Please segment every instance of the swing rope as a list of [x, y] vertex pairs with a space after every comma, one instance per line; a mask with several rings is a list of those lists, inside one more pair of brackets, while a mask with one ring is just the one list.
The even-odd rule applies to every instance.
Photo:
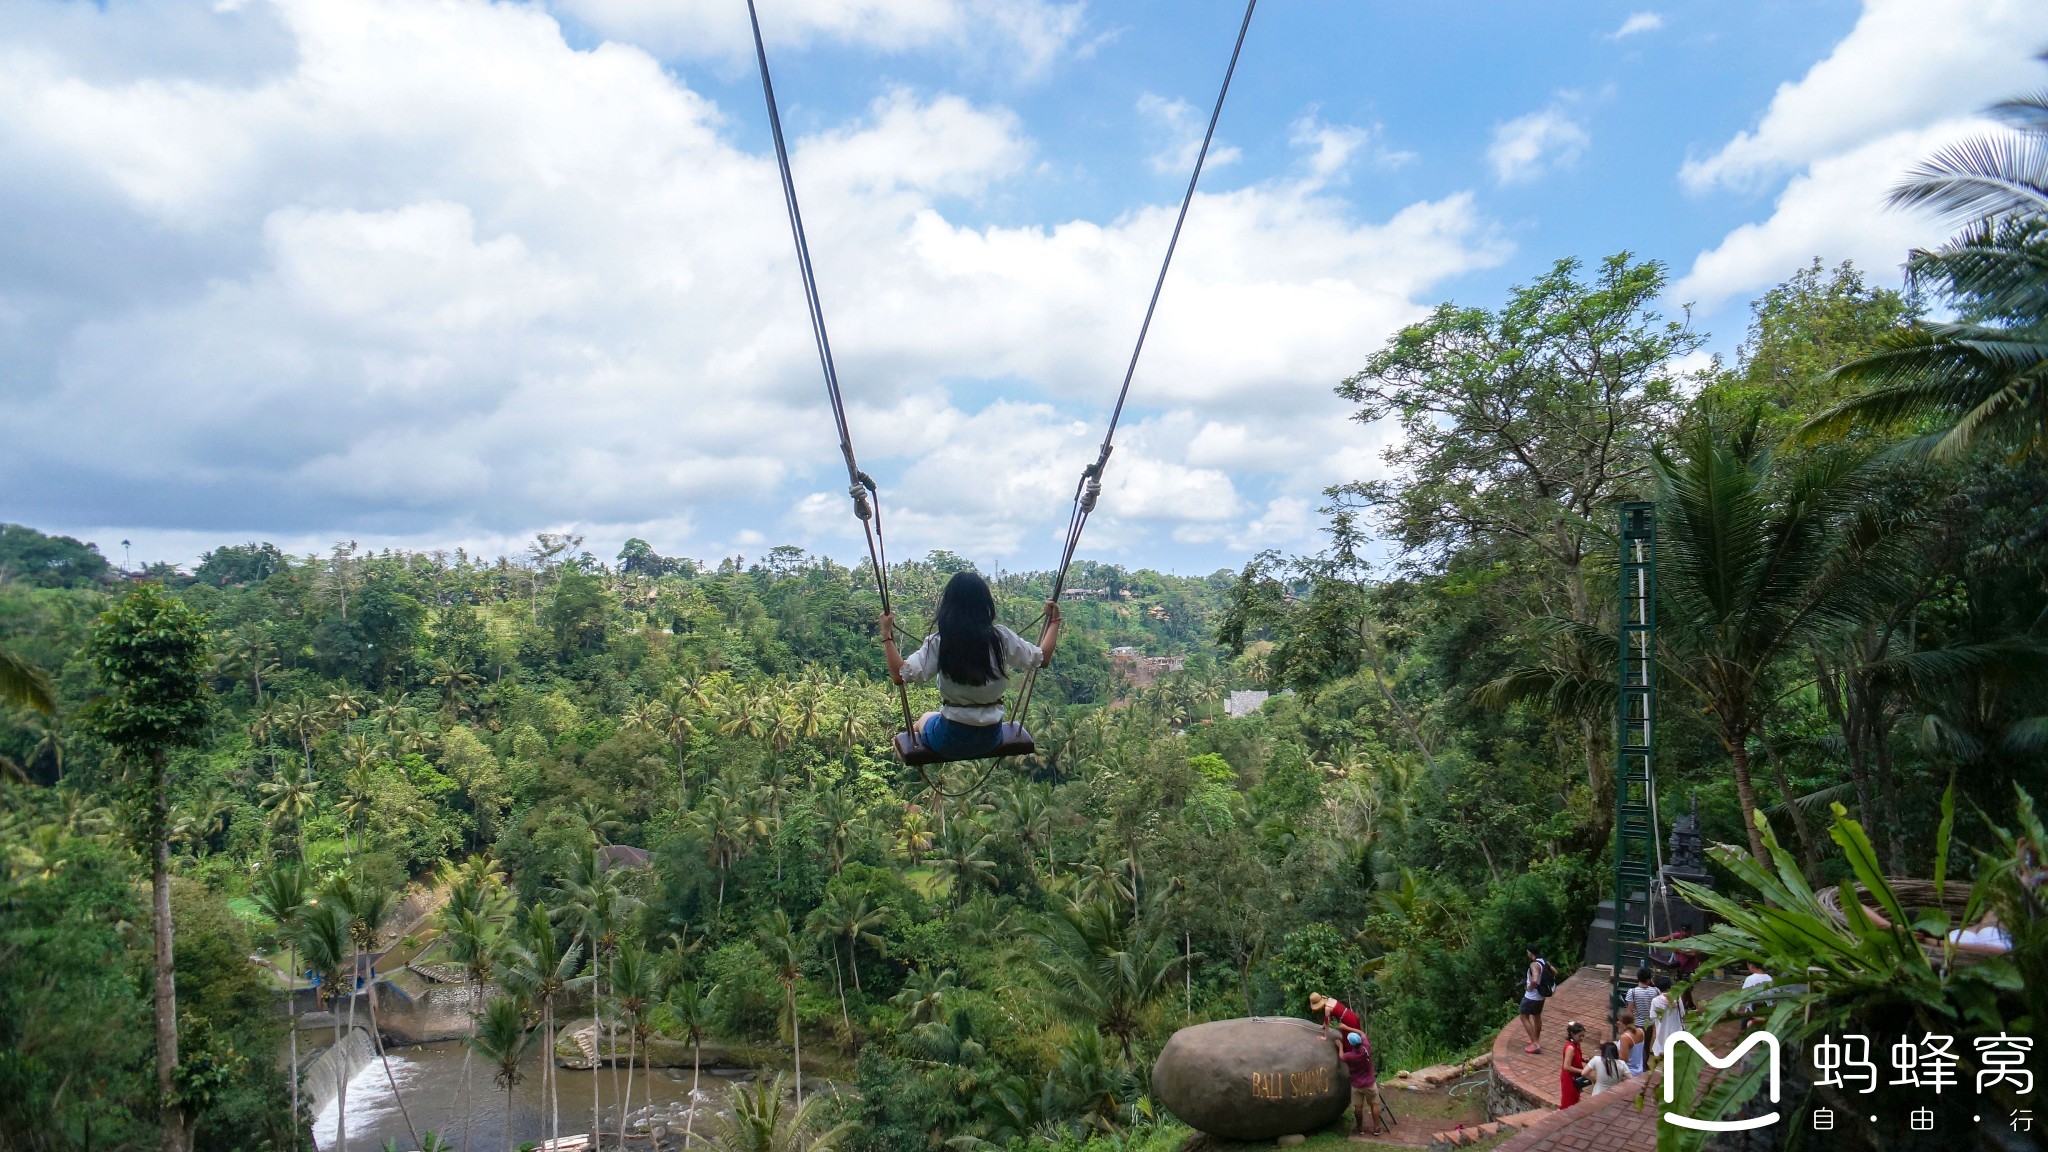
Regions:
[[[1102, 478], [1114, 446], [1113, 441], [1157, 307], [1215, 133], [1258, 0], [1248, 0], [1234, 45], [1142, 322], [1096, 460], [1084, 468], [1077, 483], [1051, 599], [1056, 604], [1063, 593], [1073, 559], [1089, 517], [1100, 499]], [[1018, 719], [1026, 715], [1035, 686], [1038, 668], [1028, 670], [1014, 713]]]
[[[848, 478], [855, 514], [862, 524], [883, 612], [892, 615], [879, 494], [874, 480], [859, 468], [853, 446], [781, 123], [755, 0], [746, 0], [782, 187], [811, 323]], [[1194, 197], [1258, 0], [1248, 0], [1234, 45], [1096, 460], [1084, 468], [1077, 483], [1050, 601], [1056, 604], [1062, 596], [1082, 533], [1100, 498], [1102, 478], [1114, 446], [1115, 435], [1175, 251]], [[1027, 714], [1040, 668], [1029, 668], [1008, 719], [1019, 719]], [[917, 765], [930, 790], [951, 799], [978, 790], [995, 766], [993, 761], [971, 788], [957, 794], [944, 791]], [[905, 685], [896, 685], [905, 733], [912, 732], [913, 722]]]

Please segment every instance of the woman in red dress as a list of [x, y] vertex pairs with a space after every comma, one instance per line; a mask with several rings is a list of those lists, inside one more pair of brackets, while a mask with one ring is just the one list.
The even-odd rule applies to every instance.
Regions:
[[1586, 1074], [1586, 1064], [1580, 1039], [1585, 1029], [1581, 1023], [1574, 1021], [1568, 1024], [1566, 1031], [1566, 1040], [1562, 1050], [1561, 1090], [1560, 1109], [1570, 1108], [1580, 1101], [1581, 1093], [1577, 1080]]

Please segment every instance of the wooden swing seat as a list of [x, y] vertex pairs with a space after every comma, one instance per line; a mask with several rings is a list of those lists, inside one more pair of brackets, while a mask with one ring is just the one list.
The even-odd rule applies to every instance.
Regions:
[[901, 760], [908, 766], [921, 766], [967, 759], [995, 759], [1034, 754], [1036, 750], [1033, 738], [1020, 722], [1004, 722], [1001, 726], [1000, 741], [997, 747], [985, 756], [963, 757], [945, 757], [923, 744], [917, 733], [909, 731], [898, 731], [894, 737], [895, 751]]

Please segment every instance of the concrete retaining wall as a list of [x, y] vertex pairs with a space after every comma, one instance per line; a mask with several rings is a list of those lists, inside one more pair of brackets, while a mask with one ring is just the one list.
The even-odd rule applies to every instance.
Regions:
[[[330, 1046], [304, 1062], [302, 1074], [302, 1091], [312, 1113], [317, 1114], [338, 1095], [341, 1084], [374, 1061], [376, 1054], [368, 1029], [359, 1024], [354, 1030], [344, 1029], [341, 1042]], [[312, 1034], [302, 1034], [302, 1043]]]

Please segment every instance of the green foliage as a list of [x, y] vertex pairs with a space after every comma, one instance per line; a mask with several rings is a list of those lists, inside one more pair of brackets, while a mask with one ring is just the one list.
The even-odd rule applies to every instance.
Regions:
[[93, 729], [109, 744], [142, 762], [158, 762], [171, 751], [197, 742], [209, 720], [209, 643], [199, 614], [153, 585], [142, 585], [120, 601], [95, 624], [88, 653], [93, 672], [106, 693], [91, 709]]
[[0, 523], [0, 570], [10, 578], [43, 588], [90, 588], [112, 578], [112, 568], [93, 545], [67, 536], [49, 536], [20, 524]]
[[705, 979], [714, 986], [712, 1026], [719, 1034], [734, 1038], [774, 1034], [783, 1000], [782, 990], [774, 975], [768, 958], [752, 940], [739, 940], [712, 951], [705, 963]]
[[1269, 963], [1268, 973], [1281, 990], [1283, 1011], [1310, 1017], [1306, 1002], [1310, 993], [1321, 993], [1347, 1000], [1356, 1000], [1351, 990], [1359, 983], [1359, 970], [1363, 959], [1349, 941], [1329, 923], [1311, 922], [1287, 935]]

